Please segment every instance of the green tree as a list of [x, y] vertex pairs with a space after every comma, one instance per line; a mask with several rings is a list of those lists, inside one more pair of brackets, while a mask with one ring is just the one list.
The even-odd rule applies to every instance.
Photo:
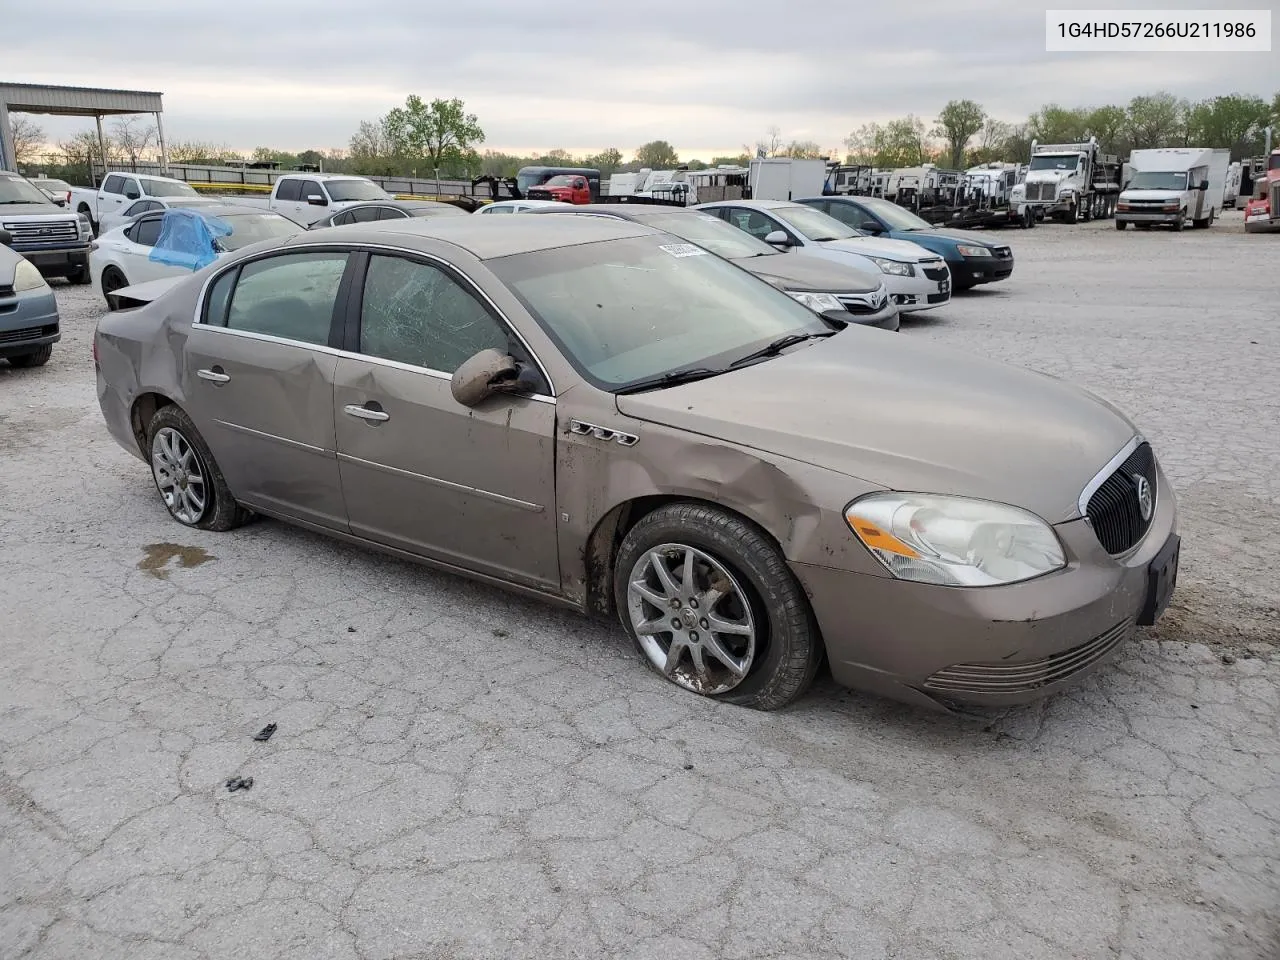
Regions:
[[1236, 94], [1230, 94], [1203, 100], [1191, 107], [1187, 117], [1188, 139], [1199, 146], [1230, 149], [1233, 159], [1240, 159], [1257, 133], [1269, 123], [1271, 110], [1266, 101], [1259, 97]]
[[883, 139], [883, 129], [879, 123], [869, 123], [861, 126], [846, 137], [844, 143], [847, 150], [846, 162], [850, 164], [871, 164], [875, 161], [880, 144]]
[[662, 140], [654, 140], [643, 145], [636, 150], [635, 163], [642, 167], [653, 169], [668, 169], [676, 166], [679, 162], [678, 154], [669, 142]]
[[1111, 104], [1089, 111], [1086, 127], [1089, 134], [1096, 137], [1107, 153], [1123, 153], [1122, 148], [1126, 130], [1127, 114], [1123, 108]]
[[1126, 128], [1130, 149], [1159, 148], [1185, 142], [1187, 103], [1164, 91], [1153, 94], [1134, 97], [1127, 107]]
[[995, 161], [1004, 161], [1015, 160], [1019, 155], [1009, 153], [1006, 148], [1010, 140], [1013, 128], [1010, 124], [988, 117], [977, 134], [977, 145], [969, 150], [965, 162], [965, 166], [973, 166]]
[[167, 145], [167, 153], [169, 161], [177, 163], [205, 163], [218, 164], [240, 157], [227, 145], [195, 140], [176, 141]]
[[936, 120], [936, 125], [933, 135], [942, 138], [946, 144], [949, 166], [953, 169], [962, 168], [969, 142], [982, 128], [987, 118], [985, 111], [978, 103], [966, 99], [949, 101], [943, 108]]
[[1029, 117], [1027, 126], [1029, 136], [1040, 143], [1074, 143], [1087, 139], [1089, 124], [1089, 111], [1084, 108], [1067, 108], [1051, 103], [1043, 106], [1040, 110]]
[[456, 174], [463, 172], [466, 167], [480, 165], [474, 149], [486, 139], [475, 115], [466, 112], [462, 99], [434, 99], [428, 104], [416, 95], [409, 95], [404, 106], [392, 109], [382, 121], [383, 131], [393, 152], [411, 161], [422, 160], [431, 171]]
[[731, 165], [744, 167], [749, 165], [750, 157], [746, 152], [735, 156], [725, 156], [713, 157], [709, 164], [712, 166]]
[[810, 140], [792, 140], [776, 154], [780, 157], [786, 157], [808, 159], [824, 158], [828, 153], [822, 149], [818, 142]]
[[884, 126], [878, 148], [875, 165], [889, 167], [904, 167], [921, 165], [929, 160], [932, 154], [926, 135], [925, 123], [911, 113], [905, 117], [890, 121]]
[[608, 177], [622, 165], [623, 156], [617, 148], [609, 147], [597, 154], [588, 157], [585, 162], [588, 167], [598, 169], [603, 177]]

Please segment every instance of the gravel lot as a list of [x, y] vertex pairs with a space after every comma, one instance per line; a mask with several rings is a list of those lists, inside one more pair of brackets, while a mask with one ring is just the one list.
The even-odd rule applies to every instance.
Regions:
[[[96, 960], [652, 957], [657, 958], [1124, 958], [1128, 960], [1274, 960], [1280, 953], [1280, 651], [1273, 538], [1280, 537], [1280, 302], [1276, 290], [1277, 238], [1244, 235], [1238, 213], [1206, 232], [1116, 232], [1108, 222], [1007, 233], [1019, 261], [1013, 280], [968, 294], [904, 331], [1071, 378], [1107, 396], [1135, 415], [1179, 490], [1185, 540], [1180, 588], [1166, 621], [1128, 646], [1118, 662], [1069, 694], [1028, 708], [961, 717], [927, 715], [820, 684], [798, 707], [772, 716], [707, 703], [663, 683], [637, 663], [620, 630], [266, 521], [225, 536], [187, 531], [167, 519], [144, 466], [120, 450], [100, 426], [89, 343], [100, 302], [84, 288], [59, 287], [65, 334], [48, 367], [20, 372], [0, 362], [0, 569], [6, 600], [0, 635], [0, 957]], [[229, 776], [254, 777], [252, 791], [227, 793]], [[267, 721], [280, 726], [268, 744], [249, 739]]]

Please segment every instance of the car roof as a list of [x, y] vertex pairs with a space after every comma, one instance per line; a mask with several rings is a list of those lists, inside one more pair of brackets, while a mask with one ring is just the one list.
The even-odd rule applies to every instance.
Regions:
[[368, 178], [361, 175], [299, 171], [285, 171], [281, 172], [279, 178], [288, 177], [294, 177], [317, 180], [334, 180], [338, 179], [361, 180], [368, 180]]
[[445, 218], [419, 218], [377, 221], [309, 231], [297, 238], [298, 243], [316, 242], [331, 230], [334, 237], [350, 243], [393, 243], [409, 249], [428, 251], [430, 240], [447, 242], [467, 251], [482, 260], [619, 239], [663, 235], [660, 231], [629, 222], [593, 217], [522, 217], [500, 218], [476, 217], [449, 217]]
[[[201, 204], [186, 208], [181, 208], [184, 212], [203, 217], [212, 217], [233, 216], [251, 214], [280, 216], [273, 211], [258, 207], [221, 203]], [[151, 215], [161, 215], [170, 211], [151, 211]]]
[[705, 207], [716, 206], [736, 206], [759, 209], [778, 209], [799, 206], [795, 201], [766, 200], [726, 200], [724, 201], [715, 201], [710, 203], [696, 205]]
[[391, 207], [406, 210], [429, 208], [449, 207], [456, 206], [442, 201], [426, 200], [374, 199], [365, 201], [360, 201], [348, 204], [340, 210], [335, 211], [333, 215], [355, 209], [374, 206]]
[[624, 203], [618, 204], [599, 203], [595, 204], [572, 205], [568, 208], [540, 208], [539, 212], [547, 215], [562, 214], [586, 214], [609, 217], [636, 222], [642, 222], [650, 217], [669, 216], [708, 216], [688, 207]]

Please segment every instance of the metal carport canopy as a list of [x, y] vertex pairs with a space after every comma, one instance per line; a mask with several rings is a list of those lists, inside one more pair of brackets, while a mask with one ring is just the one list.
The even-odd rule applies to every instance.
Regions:
[[13, 112], [62, 116], [94, 117], [97, 122], [100, 149], [104, 146], [101, 120], [103, 116], [150, 113], [156, 117], [162, 165], [168, 165], [161, 122], [162, 94], [158, 92], [10, 83], [0, 83], [0, 169], [16, 169], [15, 151], [8, 113]]

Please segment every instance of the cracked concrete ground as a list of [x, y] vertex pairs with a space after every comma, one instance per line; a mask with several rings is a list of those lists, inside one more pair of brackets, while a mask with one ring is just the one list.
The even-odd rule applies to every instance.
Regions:
[[[0, 957], [38, 960], [389, 960], [393, 958], [722, 958], [1272, 960], [1280, 955], [1280, 672], [1273, 545], [1280, 534], [1280, 335], [1273, 238], [1244, 236], [1236, 213], [1207, 233], [1116, 233], [1107, 223], [1007, 233], [1019, 260], [1013, 280], [967, 295], [905, 331], [1075, 379], [1122, 404], [1150, 436], [1180, 494], [1185, 538], [1181, 591], [1165, 622], [1128, 645], [1115, 663], [1068, 694], [1032, 707], [963, 717], [933, 716], [837, 689], [826, 679], [794, 709], [771, 716], [705, 702], [663, 683], [638, 663], [618, 629], [267, 521], [225, 536], [188, 531], [167, 519], [144, 466], [118, 448], [99, 423], [89, 339], [100, 304], [85, 288], [58, 287], [66, 334], [48, 367], [20, 372], [0, 363], [0, 663]], [[226, 792], [230, 776], [254, 777], [251, 791]], [[268, 721], [280, 726], [268, 743], [250, 739]]]

